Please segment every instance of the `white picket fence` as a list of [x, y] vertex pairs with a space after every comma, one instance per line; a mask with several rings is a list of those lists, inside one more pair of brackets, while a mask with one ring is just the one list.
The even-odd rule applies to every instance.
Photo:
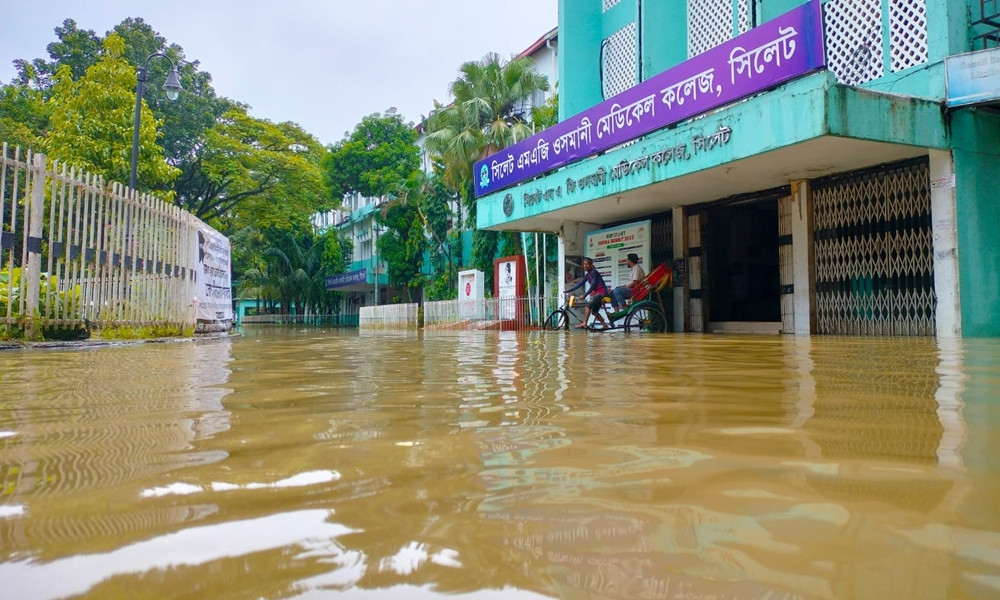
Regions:
[[359, 317], [359, 329], [363, 330], [378, 329], [391, 329], [416, 330], [419, 326], [419, 304], [403, 304], [383, 305], [368, 307], [361, 307]]
[[0, 176], [0, 324], [34, 327], [76, 327], [86, 322], [94, 327], [164, 325], [195, 325], [194, 300], [198, 261], [197, 231], [202, 222], [182, 209], [149, 195], [140, 195], [119, 183], [105, 183], [103, 179], [53, 161], [47, 161], [45, 155], [3, 145]]

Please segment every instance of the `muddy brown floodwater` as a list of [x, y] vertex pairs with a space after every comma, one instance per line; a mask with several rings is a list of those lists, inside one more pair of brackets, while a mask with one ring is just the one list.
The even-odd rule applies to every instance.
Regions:
[[261, 327], [224, 340], [53, 350], [0, 351], [0, 599], [362, 598], [754, 600], [1000, 598], [1000, 340], [887, 339], [595, 334], [568, 332], [359, 333], [355, 330]]

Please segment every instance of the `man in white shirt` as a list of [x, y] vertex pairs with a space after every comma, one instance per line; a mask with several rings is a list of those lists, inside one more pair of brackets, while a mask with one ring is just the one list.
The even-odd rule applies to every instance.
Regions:
[[621, 310], [625, 305], [627, 300], [632, 298], [633, 290], [646, 276], [644, 271], [638, 263], [639, 259], [637, 253], [629, 253], [627, 256], [627, 263], [630, 269], [629, 280], [625, 286], [620, 286], [614, 289], [611, 294], [612, 303], [616, 311]]

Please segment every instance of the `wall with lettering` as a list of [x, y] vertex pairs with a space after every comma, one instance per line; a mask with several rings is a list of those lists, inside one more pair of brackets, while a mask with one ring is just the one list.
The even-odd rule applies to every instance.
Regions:
[[505, 188], [667, 126], [822, 68], [825, 64], [823, 45], [821, 8], [818, 0], [813, 0], [642, 82], [591, 108], [476, 163], [473, 170], [475, 196], [480, 197]]
[[641, 143], [609, 153], [599, 158], [572, 165], [554, 174], [479, 200], [477, 223], [480, 228], [526, 217], [542, 214], [589, 200], [627, 191], [634, 188], [703, 168], [729, 159], [731, 153], [727, 150], [735, 135], [733, 127], [716, 120], [714, 128], [707, 127], [705, 123], [685, 131], [683, 138], [674, 130], [654, 134]]
[[[821, 72], [786, 83], [781, 91], [760, 96], [749, 102], [740, 102], [704, 118], [653, 132], [631, 144], [615, 148], [599, 156], [576, 162], [557, 171], [514, 187], [480, 198], [477, 207], [477, 227], [488, 228], [578, 205], [601, 198], [621, 195], [623, 212], [628, 210], [626, 194], [635, 189], [707, 170], [776, 149], [830, 135], [829, 124], [825, 119], [831, 97], [829, 88], [837, 83], [829, 72]], [[664, 211], [678, 204], [669, 204], [669, 192], [665, 191]], [[706, 197], [695, 200], [701, 202], [715, 200], [719, 197]], [[748, 191], [736, 188], [732, 193]], [[904, 136], [906, 131], [894, 135]]]
[[197, 242], [198, 267], [196, 282], [196, 318], [199, 328], [205, 323], [224, 323], [233, 321], [232, 292], [230, 262], [230, 242], [225, 236], [213, 229], [206, 226], [198, 229]]

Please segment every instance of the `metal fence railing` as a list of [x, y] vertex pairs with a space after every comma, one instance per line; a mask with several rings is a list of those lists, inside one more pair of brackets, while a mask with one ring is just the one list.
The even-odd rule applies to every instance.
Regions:
[[299, 315], [270, 314], [256, 315], [244, 315], [239, 319], [239, 323], [248, 325], [255, 324], [284, 324], [357, 327], [359, 323], [359, 315], [355, 313], [343, 313], [341, 314], [321, 314]]
[[478, 300], [456, 300], [429, 302], [424, 303], [423, 323], [425, 328], [449, 329], [488, 329], [521, 330], [540, 327], [547, 315], [559, 306], [559, 298], [530, 296], [513, 298], [490, 298]]
[[92, 326], [195, 325], [194, 302], [199, 261], [198, 226], [205, 227], [201, 220], [173, 205], [53, 161], [47, 161], [45, 155], [3, 145], [0, 157], [0, 325], [20, 325], [28, 329], [40, 327], [73, 327], [87, 323]]

